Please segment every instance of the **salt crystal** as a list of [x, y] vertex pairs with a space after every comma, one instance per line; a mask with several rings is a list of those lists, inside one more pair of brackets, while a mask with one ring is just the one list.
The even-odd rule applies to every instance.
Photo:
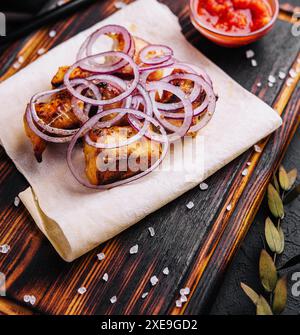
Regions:
[[110, 298], [110, 302], [113, 304], [117, 302], [117, 298], [118, 297], [114, 296]]
[[130, 248], [130, 254], [137, 254], [138, 252], [138, 245], [134, 245], [134, 246]]
[[191, 201], [185, 206], [190, 210], [194, 207], [194, 203]]
[[286, 73], [282, 71], [279, 71], [278, 77], [282, 80], [286, 78]]
[[276, 79], [273, 75], [269, 75], [268, 80], [269, 82], [274, 84], [275, 82], [276, 84]]
[[10, 249], [10, 246], [7, 244], [3, 244], [5, 245], [1, 245], [0, 248], [0, 253], [5, 254], [7, 254]]
[[258, 86], [256, 87], [261, 87], [262, 85], [261, 81], [260, 83], [259, 81], [256, 85]]
[[151, 237], [154, 237], [155, 235], [155, 231], [153, 227], [149, 227], [148, 229]]
[[30, 295], [24, 295], [23, 299], [25, 303], [26, 301], [26, 303], [30, 302], [31, 298]]
[[243, 176], [247, 176], [249, 172], [248, 169], [244, 169], [242, 173]]
[[273, 83], [269, 82], [268, 81], [268, 86], [271, 87], [275, 86], [274, 85]]
[[19, 206], [20, 202], [20, 201], [19, 197], [15, 197], [14, 202], [14, 206], [17, 207]]
[[13, 65], [14, 70], [15, 69], [19, 69], [21, 66], [21, 64], [17, 62], [16, 61]]
[[58, 0], [57, 2], [57, 6], [61, 6], [64, 5], [65, 1], [66, 0]]
[[247, 162], [247, 166], [251, 166], [251, 162]]
[[53, 38], [54, 37], [56, 36], [57, 32], [55, 30], [51, 30], [49, 33], [49, 37]]
[[232, 209], [232, 205], [230, 203], [226, 208], [227, 211], [230, 211]]
[[82, 295], [85, 293], [86, 293], [87, 289], [85, 287], [81, 287], [78, 289], [78, 293]]
[[18, 59], [18, 63], [22, 64], [24, 61], [24, 57], [23, 56], [19, 56]]
[[34, 305], [36, 302], [36, 298], [33, 294], [32, 296], [31, 294], [30, 299], [29, 301], [31, 305]]
[[246, 51], [246, 58], [249, 59], [254, 57], [255, 55], [254, 51], [250, 49]]
[[176, 307], [181, 308], [182, 307], [182, 303], [181, 300], [176, 300]]
[[262, 151], [262, 150], [259, 145], [254, 145], [254, 150], [259, 153], [263, 152]]
[[187, 298], [185, 295], [181, 295], [180, 300], [182, 303], [187, 302], [188, 299]]
[[96, 255], [98, 256], [97, 257], [100, 262], [102, 260], [105, 259], [105, 254], [104, 253], [100, 253]]
[[204, 191], [208, 189], [208, 184], [207, 184], [203, 182], [203, 184], [202, 182], [199, 186], [202, 191]]
[[150, 293], [146, 292], [142, 294], [142, 299], [145, 299], [148, 295]]
[[292, 78], [296, 78], [297, 74], [297, 72], [293, 69], [292, 68], [289, 72], [290, 77]]
[[163, 269], [163, 274], [167, 276], [168, 274], [169, 276], [170, 271], [169, 273], [169, 268], [167, 267]]
[[124, 8], [128, 5], [122, 1], [115, 1], [114, 5], [116, 7], [114, 8], [120, 9]]
[[190, 290], [187, 286], [186, 288], [184, 288], [180, 290], [180, 294], [181, 296], [185, 295], [189, 295], [190, 294]]
[[38, 55], [40, 55], [44, 54], [46, 50], [44, 48], [40, 48], [37, 52]]
[[287, 86], [289, 87], [293, 85], [294, 81], [294, 79], [293, 78], [289, 78], [286, 83]]
[[155, 286], [158, 282], [159, 281], [157, 277], [156, 276], [152, 276], [150, 279], [150, 282], [152, 286]]
[[103, 280], [103, 281], [107, 282], [108, 280], [108, 275], [109, 274], [105, 273], [102, 278]]
[[257, 61], [255, 59], [251, 59], [251, 63], [252, 67], [257, 67], [258, 65]]

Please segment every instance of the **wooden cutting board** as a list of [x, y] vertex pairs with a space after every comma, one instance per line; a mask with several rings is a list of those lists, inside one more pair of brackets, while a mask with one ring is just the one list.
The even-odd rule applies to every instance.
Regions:
[[[189, 19], [188, 1], [164, 0], [178, 17], [188, 40], [245, 87], [275, 108], [284, 118], [283, 126], [276, 133], [260, 143], [261, 153], [251, 149], [207, 180], [208, 190], [202, 191], [197, 187], [145, 219], [127, 231], [70, 264], [61, 260], [50, 244], [37, 228], [23, 205], [14, 206], [14, 197], [28, 186], [27, 182], [18, 172], [4, 151], [0, 148], [0, 244], [9, 243], [11, 250], [6, 254], [0, 254], [0, 271], [6, 275], [7, 296], [0, 299], [0, 313], [9, 314], [195, 314], [208, 312], [215, 293], [229, 264], [252, 222], [273, 172], [278, 166], [300, 122], [299, 55], [300, 39], [292, 36], [289, 12], [282, 13], [273, 31], [261, 41], [250, 47], [255, 51], [259, 67], [253, 68], [244, 53], [249, 47], [237, 49], [222, 49], [204, 39], [192, 26]], [[47, 50], [58, 44], [116, 11], [113, 1], [100, 1], [75, 15], [37, 32], [24, 40], [16, 42], [0, 56], [0, 74], [3, 81], [18, 70], [15, 61], [21, 55], [24, 59], [22, 67], [36, 59], [41, 48]], [[179, 289], [189, 287], [191, 291], [188, 302], [181, 309], [174, 307], [179, 295]], [[281, 81], [278, 77], [279, 69], [287, 73], [292, 68], [299, 71], [292, 83], [287, 78]], [[23, 302], [25, 294], [34, 295], [37, 300], [33, 307]], [[129, 249], [135, 244], [139, 244], [139, 254], [130, 256]], [[149, 280], [154, 274], [160, 279], [156, 287], [151, 287]], [[277, 81], [273, 87], [268, 86], [269, 74], [275, 74]], [[103, 251], [107, 257], [100, 262], [95, 255]], [[77, 289], [83, 286], [88, 290], [84, 295], [77, 294]], [[192, 200], [196, 206], [189, 211], [185, 205]], [[154, 227], [156, 236], [150, 237], [148, 227]], [[170, 273], [167, 277], [161, 272], [165, 267], [169, 267]], [[110, 298], [115, 295], [119, 298], [116, 304], [111, 304]], [[108, 273], [109, 279], [107, 283], [101, 279], [104, 273]], [[48, 37], [51, 30], [58, 31], [54, 38]], [[150, 293], [144, 300], [140, 297], [145, 291]], [[241, 173], [248, 168], [247, 176]]]

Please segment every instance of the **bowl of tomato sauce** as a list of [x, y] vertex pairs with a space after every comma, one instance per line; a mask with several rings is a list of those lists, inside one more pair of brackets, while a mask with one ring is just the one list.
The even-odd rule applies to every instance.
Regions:
[[206, 37], [212, 41], [222, 46], [231, 47], [236, 47], [249, 44], [256, 41], [268, 33], [274, 25], [279, 13], [279, 4], [278, 0], [190, 0], [191, 19], [194, 26], [198, 30]]

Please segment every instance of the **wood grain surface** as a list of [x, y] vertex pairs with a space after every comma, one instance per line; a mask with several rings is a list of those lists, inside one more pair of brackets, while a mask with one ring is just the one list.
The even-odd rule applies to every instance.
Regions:
[[[286, 85], [287, 81], [278, 80], [272, 89], [267, 85], [269, 73], [277, 76], [279, 69], [287, 72], [292, 68], [299, 70], [299, 39], [291, 35], [291, 23], [286, 20], [279, 20], [271, 33], [261, 41], [250, 47], [255, 51], [259, 67], [252, 68], [244, 53], [249, 47], [237, 49], [223, 49], [205, 40], [192, 26], [189, 19], [188, 1], [175, 1], [167, 0], [162, 2], [167, 4], [178, 17], [187, 39], [245, 87], [275, 108], [284, 118], [284, 126], [259, 145], [263, 148], [262, 154], [250, 150], [208, 179], [209, 189], [204, 192], [197, 187], [115, 238], [70, 264], [63, 262], [36, 227], [28, 213], [22, 205], [15, 207], [12, 202], [17, 194], [28, 186], [27, 182], [18, 172], [3, 150], [0, 148], [0, 244], [7, 243], [12, 247], [7, 255], [0, 254], [0, 269], [7, 277], [7, 298], [0, 298], [0, 311], [5, 314], [47, 313], [52, 314], [189, 314], [208, 312], [215, 291], [221, 282], [226, 269], [244, 237], [262, 200], [266, 186], [274, 170], [278, 165], [300, 121], [299, 90], [295, 90], [299, 77], [299, 72], [292, 85]], [[21, 41], [15, 43], [0, 56], [1, 81], [18, 71], [13, 65], [20, 54], [25, 58], [24, 66], [38, 58], [37, 51], [41, 48], [49, 49], [114, 12], [116, 8], [113, 1], [100, 1], [83, 11], [42, 30]], [[192, 288], [188, 303], [181, 309], [175, 308], [175, 301], [179, 296], [179, 289], [186, 286]], [[37, 299], [35, 306], [23, 304], [24, 294], [33, 294]], [[140, 250], [136, 256], [129, 255], [129, 248], [138, 242]], [[149, 280], [155, 274], [159, 279], [159, 284], [152, 289]], [[196, 204], [192, 211], [187, 211], [185, 204], [191, 200]], [[84, 295], [79, 295], [76, 290], [83, 285], [88, 289]], [[101, 263], [95, 255], [101, 251], [107, 255]], [[155, 228], [156, 235], [151, 239], [147, 228], [151, 226]], [[54, 28], [58, 33], [54, 38], [48, 38], [48, 32]], [[243, 177], [242, 172], [247, 166], [247, 162], [251, 162], [248, 175]], [[171, 274], [165, 277], [161, 271], [168, 265]], [[116, 294], [118, 302], [112, 306], [109, 299]], [[106, 271], [109, 275], [109, 280], [106, 284], [101, 278]], [[146, 299], [141, 299], [142, 292], [150, 292]], [[225, 210], [230, 203], [233, 208], [229, 211]], [[262, 83], [261, 87], [256, 86], [258, 82]]]

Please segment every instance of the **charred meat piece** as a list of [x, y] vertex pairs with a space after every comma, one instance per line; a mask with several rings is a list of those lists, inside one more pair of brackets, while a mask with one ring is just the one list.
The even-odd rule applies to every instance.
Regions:
[[[89, 145], [85, 140], [84, 147], [84, 152], [86, 164], [86, 174], [91, 184], [96, 185], [103, 185], [112, 183], [116, 181], [123, 180], [138, 174], [144, 171], [153, 165], [160, 157], [162, 153], [162, 147], [160, 143], [152, 141], [143, 136], [142, 138], [127, 146], [111, 149], [99, 149]], [[121, 127], [115, 126], [114, 127], [103, 129], [95, 129], [90, 131], [89, 135], [92, 141], [100, 143], [121, 143], [135, 135], [137, 133], [135, 129], [130, 126]]]
[[[74, 114], [71, 104], [71, 95], [67, 92], [62, 92], [53, 96], [51, 100], [48, 102], [37, 103], [36, 106], [37, 115], [47, 124], [55, 128], [64, 129], [75, 129], [80, 126], [80, 122]], [[32, 143], [35, 156], [38, 162], [42, 162], [42, 155], [46, 147], [47, 143], [33, 132], [29, 127], [24, 116], [24, 126], [26, 134]]]

